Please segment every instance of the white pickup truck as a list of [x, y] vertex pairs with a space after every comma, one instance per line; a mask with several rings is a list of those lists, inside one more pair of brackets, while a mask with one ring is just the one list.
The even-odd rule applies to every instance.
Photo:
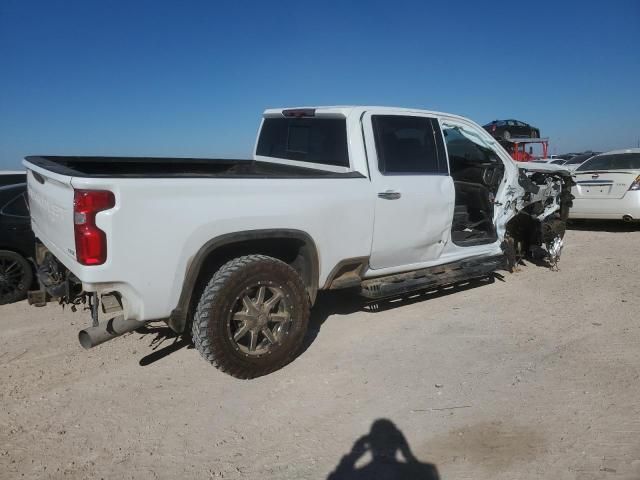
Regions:
[[252, 160], [160, 158], [32, 156], [25, 159], [33, 229], [39, 241], [36, 256], [40, 289], [29, 293], [29, 302], [41, 306], [49, 300], [90, 307], [93, 325], [79, 332], [80, 342], [86, 349], [153, 321], [163, 320], [177, 333], [190, 333], [197, 349], [212, 364], [231, 375], [245, 379], [263, 375], [283, 366], [299, 352], [318, 290], [347, 288], [374, 300], [489, 275], [507, 259], [512, 263], [518, 255], [543, 254], [556, 263], [561, 250], [565, 222], [571, 202], [571, 176], [559, 167], [540, 164], [519, 165], [477, 124], [459, 116], [422, 110], [381, 107], [315, 107], [265, 110]]

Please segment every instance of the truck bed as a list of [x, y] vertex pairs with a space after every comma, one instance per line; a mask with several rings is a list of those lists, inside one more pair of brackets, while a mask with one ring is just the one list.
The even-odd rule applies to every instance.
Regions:
[[119, 157], [97, 156], [29, 156], [25, 159], [33, 164], [55, 173], [75, 177], [100, 178], [171, 178], [175, 177], [190, 178], [214, 177], [219, 178], [319, 178], [323, 177], [334, 178], [360, 178], [364, 176], [357, 172], [336, 173], [317, 169], [251, 160], [232, 159], [183, 158], [161, 157]]

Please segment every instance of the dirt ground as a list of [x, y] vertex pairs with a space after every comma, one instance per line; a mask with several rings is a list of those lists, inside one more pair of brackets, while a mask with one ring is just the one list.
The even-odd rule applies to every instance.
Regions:
[[0, 478], [140, 478], [257, 479], [387, 478], [394, 473], [402, 478], [447, 479], [640, 479], [640, 230], [617, 225], [598, 224], [569, 231], [558, 273], [529, 263], [519, 272], [469, 286], [368, 308], [346, 295], [323, 295], [314, 311], [307, 350], [283, 370], [257, 380], [241, 381], [225, 376], [203, 361], [198, 353], [160, 327], [136, 332], [86, 352], [77, 344], [77, 331], [87, 323], [87, 313], [72, 313], [54, 305], [39, 309], [20, 303], [0, 308]]

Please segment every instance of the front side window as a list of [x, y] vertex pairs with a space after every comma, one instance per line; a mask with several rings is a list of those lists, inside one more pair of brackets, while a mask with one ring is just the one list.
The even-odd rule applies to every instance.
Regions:
[[342, 118], [266, 118], [263, 123], [256, 151], [256, 155], [315, 163], [325, 165], [348, 167], [349, 163], [347, 143], [346, 120]]
[[498, 164], [502, 162], [494, 151], [485, 144], [481, 138], [473, 135], [473, 132], [456, 126], [449, 126], [445, 124], [443, 128], [452, 174], [457, 170], [465, 168], [470, 165], [485, 164]]
[[444, 174], [448, 173], [440, 129], [437, 120], [424, 117], [388, 115], [372, 115], [372, 122], [374, 131], [379, 170], [383, 175], [404, 174]]
[[621, 154], [599, 155], [588, 160], [578, 167], [575, 171], [606, 170], [631, 170], [640, 169], [640, 154], [628, 153]]

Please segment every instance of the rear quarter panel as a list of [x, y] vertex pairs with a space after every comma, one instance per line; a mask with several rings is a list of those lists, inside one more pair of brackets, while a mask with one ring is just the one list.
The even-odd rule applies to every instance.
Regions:
[[200, 248], [209, 241], [224, 234], [257, 229], [291, 229], [305, 231], [314, 241], [318, 250], [320, 271], [319, 284], [323, 284], [330, 271], [341, 259], [369, 255], [373, 221], [374, 197], [369, 180], [364, 178], [232, 179], [96, 179], [73, 177], [72, 186], [78, 189], [107, 189], [115, 192], [116, 208], [97, 215], [96, 224], [107, 233], [108, 257], [104, 265], [93, 267], [75, 266], [74, 273], [84, 282], [87, 289], [113, 289], [131, 293], [130, 297], [144, 300], [127, 306], [129, 317], [147, 320], [166, 318], [177, 305], [188, 266]]

